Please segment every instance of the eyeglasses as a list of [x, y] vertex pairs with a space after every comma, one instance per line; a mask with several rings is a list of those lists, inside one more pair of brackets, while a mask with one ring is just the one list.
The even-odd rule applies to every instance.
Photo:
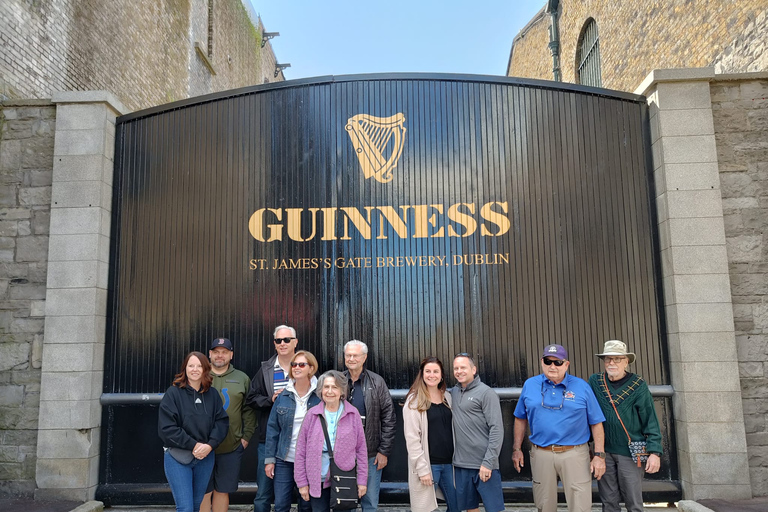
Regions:
[[627, 359], [626, 357], [604, 357], [603, 360], [606, 363], [619, 363]]
[[562, 366], [562, 365], [567, 361], [563, 360], [542, 359], [543, 363], [548, 366], [553, 364], [558, 367]]
[[303, 368], [310, 365], [309, 363], [305, 362], [292, 362], [290, 363], [291, 367], [298, 367]]
[[279, 344], [284, 343], [282, 344], [287, 344], [293, 341], [296, 338], [289, 337], [285, 337], [287, 338], [275, 338], [274, 341], [275, 344]]
[[[555, 405], [549, 405], [545, 404], [545, 392], [544, 383], [542, 380], [541, 389], [542, 400], [541, 405], [542, 407], [547, 409], [556, 410], [562, 409], [564, 404], [565, 390], [566, 389], [562, 389], [561, 401], [558, 407], [553, 406]], [[546, 397], [550, 396], [549, 389], [548, 387]], [[553, 387], [553, 392], [550, 394], [556, 396]], [[556, 404], [556, 398], [555, 401]]]

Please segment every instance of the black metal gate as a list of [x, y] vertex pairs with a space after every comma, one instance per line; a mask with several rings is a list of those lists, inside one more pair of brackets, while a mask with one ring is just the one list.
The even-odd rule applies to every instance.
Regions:
[[[546, 343], [562, 343], [570, 350], [573, 373], [584, 378], [600, 368], [594, 355], [606, 339], [624, 339], [639, 356], [635, 370], [654, 386], [665, 439], [672, 439], [668, 381], [645, 98], [624, 93], [558, 83], [492, 77], [402, 74], [320, 78], [265, 85], [192, 99], [124, 116], [117, 120], [109, 318], [107, 337], [100, 498], [113, 503], [170, 502], [156, 431], [156, 404], [188, 350], [204, 350], [213, 337], [226, 336], [235, 342], [235, 365], [250, 375], [272, 354], [271, 330], [283, 323], [296, 327], [300, 346], [316, 354], [322, 369], [342, 368], [341, 346], [354, 337], [370, 345], [369, 368], [383, 376], [398, 399], [411, 384], [421, 358], [434, 354], [449, 363], [456, 352], [475, 353], [483, 380], [501, 391], [508, 433], [502, 454], [502, 474], [509, 499], [530, 500], [530, 475], [519, 476], [511, 467], [511, 409], [523, 380], [539, 372], [539, 352]], [[406, 460], [401, 427], [394, 456], [384, 474], [384, 500], [405, 500]], [[656, 500], [679, 497], [675, 461], [666, 455], [661, 472], [646, 483]], [[252, 499], [256, 450], [248, 450], [236, 502]]]

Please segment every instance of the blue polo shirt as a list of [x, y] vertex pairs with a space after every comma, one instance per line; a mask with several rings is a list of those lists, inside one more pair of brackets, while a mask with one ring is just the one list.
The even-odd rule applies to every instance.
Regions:
[[555, 385], [543, 374], [525, 380], [520, 399], [514, 411], [514, 417], [528, 420], [531, 433], [530, 442], [539, 446], [559, 445], [572, 446], [588, 443], [590, 436], [590, 426], [605, 421], [605, 417], [591, 388], [587, 382], [568, 373], [560, 384]]

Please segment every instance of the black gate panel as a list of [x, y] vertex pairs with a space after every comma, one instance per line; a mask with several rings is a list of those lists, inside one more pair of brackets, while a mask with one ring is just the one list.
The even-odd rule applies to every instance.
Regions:
[[[322, 369], [343, 368], [342, 343], [356, 337], [369, 345], [368, 367], [384, 377], [391, 389], [408, 389], [423, 357], [437, 354], [449, 367], [454, 353], [475, 353], [481, 378], [495, 388], [515, 388], [539, 371], [539, 351], [548, 343], [561, 343], [570, 350], [573, 374], [584, 377], [600, 369], [595, 354], [607, 339], [624, 339], [639, 356], [634, 369], [651, 384], [668, 384], [648, 145], [647, 110], [643, 97], [586, 87], [501, 78], [434, 75], [331, 77], [266, 85], [190, 100], [118, 118], [115, 166], [112, 258], [105, 394], [147, 394], [149, 404], [168, 386], [186, 352], [206, 349], [213, 337], [228, 336], [235, 344], [235, 365], [250, 375], [273, 353], [272, 330], [281, 323], [296, 327], [300, 346], [316, 354]], [[136, 474], [117, 467], [132, 455], [120, 449], [120, 438], [136, 427], [151, 435], [153, 407], [118, 405], [105, 406], [101, 492], [121, 484], [163, 484], [162, 470]], [[384, 475], [392, 483], [405, 481], [404, 443]], [[501, 471], [509, 486], [520, 480], [504, 454]], [[161, 461], [150, 444], [136, 459]], [[674, 478], [673, 461], [666, 460], [660, 479]], [[659, 402], [669, 439], [668, 402]], [[247, 483], [255, 480], [249, 465], [241, 476]]]

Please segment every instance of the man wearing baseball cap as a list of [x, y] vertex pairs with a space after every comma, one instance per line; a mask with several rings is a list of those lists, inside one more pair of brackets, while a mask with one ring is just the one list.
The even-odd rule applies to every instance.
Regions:
[[256, 429], [256, 411], [250, 407], [245, 406], [245, 401], [250, 385], [250, 378], [243, 372], [235, 369], [231, 362], [234, 354], [232, 342], [226, 338], [215, 338], [211, 344], [209, 354], [211, 365], [212, 386], [218, 390], [222, 398], [223, 406], [229, 417], [229, 430], [227, 435], [215, 451], [215, 462], [211, 480], [200, 508], [200, 512], [227, 512], [229, 505], [229, 493], [236, 492], [238, 488], [240, 466], [243, 453]]
[[[604, 435], [603, 424], [605, 417], [588, 382], [567, 373], [569, 367], [568, 354], [564, 347], [555, 344], [545, 347], [541, 359], [542, 374], [526, 380], [514, 413], [515, 419], [512, 463], [519, 473], [524, 465], [522, 446], [526, 430], [530, 426], [530, 456], [534, 501], [538, 510], [544, 512], [555, 512], [557, 507], [557, 477], [562, 481], [569, 512], [590, 512], [592, 504], [591, 473], [599, 480], [605, 471]], [[594, 440], [594, 457], [590, 460], [588, 443], [591, 434]]]

